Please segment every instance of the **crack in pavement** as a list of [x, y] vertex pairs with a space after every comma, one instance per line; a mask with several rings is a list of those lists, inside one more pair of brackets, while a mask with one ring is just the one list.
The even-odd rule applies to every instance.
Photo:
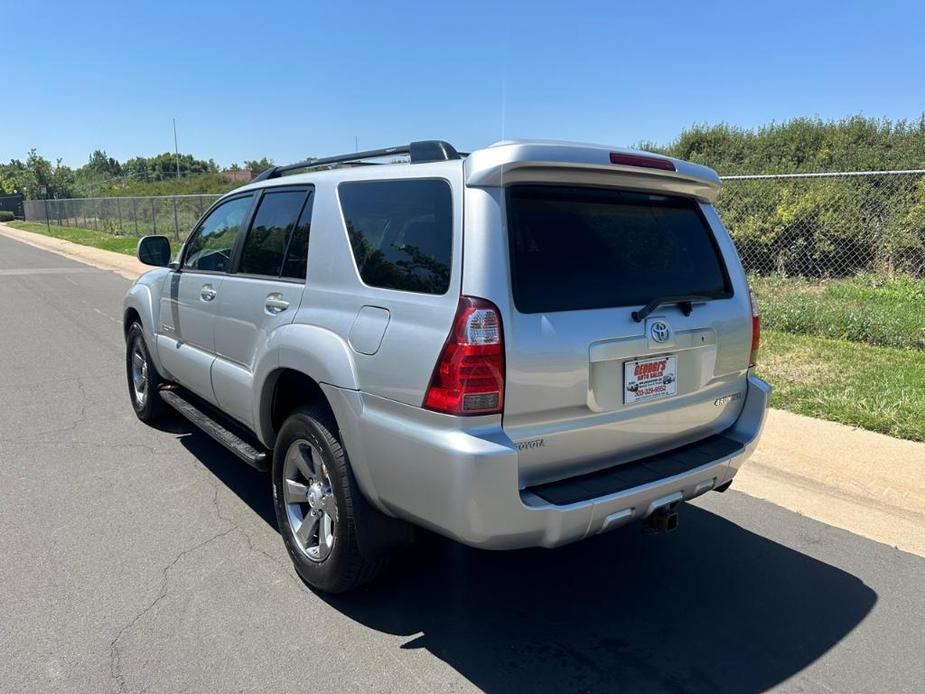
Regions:
[[178, 553], [161, 571], [161, 586], [157, 596], [137, 613], [130, 621], [119, 629], [110, 643], [110, 673], [112, 680], [116, 682], [120, 692], [126, 691], [127, 686], [121, 666], [121, 655], [119, 644], [125, 634], [132, 629], [169, 594], [170, 572], [182, 559], [202, 549], [212, 543], [237, 531], [243, 538], [251, 553], [261, 555], [282, 571], [284, 575], [299, 591], [309, 595], [313, 595], [309, 588], [293, 573], [291, 564], [282, 562], [276, 557], [257, 546], [251, 534], [238, 524], [233, 516], [229, 516], [223, 511], [219, 498], [222, 487], [215, 479], [205, 479], [213, 490], [211, 502], [216, 514], [217, 518], [230, 526], [201, 542]]
[[182, 551], [162, 569], [161, 587], [157, 597], [136, 614], [127, 624], [120, 628], [110, 643], [110, 676], [118, 685], [118, 692], [126, 691], [125, 677], [121, 671], [121, 655], [119, 649], [119, 642], [126, 633], [131, 629], [160, 602], [167, 596], [168, 592], [170, 570], [183, 558], [202, 549], [211, 543], [228, 535], [238, 529], [236, 525], [224, 530], [197, 544]]
[[262, 548], [257, 546], [251, 534], [236, 522], [235, 518], [224, 515], [218, 500], [220, 490], [224, 488], [214, 477], [207, 481], [214, 487], [213, 503], [218, 517], [222, 520], [231, 524], [240, 531], [249, 549], [254, 553], [262, 555], [283, 572], [286, 577], [301, 591], [311, 595], [314, 595], [295, 573], [290, 561], [283, 562]]
[[45, 429], [42, 437], [38, 437], [32, 434], [15, 437], [0, 439], [0, 443], [17, 443], [27, 441], [31, 443], [50, 443], [47, 437], [66, 432], [74, 432], [77, 428], [87, 420], [87, 406], [93, 404], [87, 393], [86, 387], [83, 382], [86, 377], [74, 377], [69, 379], [64, 379], [59, 383], [76, 383], [80, 398], [80, 406], [78, 412], [71, 423], [52, 429]]
[[112, 377], [112, 373], [108, 371], [106, 372], [97, 374], [91, 373], [86, 373], [82, 376], [77, 376], [65, 378], [58, 378], [21, 383], [11, 384], [0, 386], [0, 392], [8, 390], [18, 391], [27, 388], [32, 388], [51, 385], [59, 385], [76, 381], [82, 378], [87, 379], [92, 378], [97, 380]]

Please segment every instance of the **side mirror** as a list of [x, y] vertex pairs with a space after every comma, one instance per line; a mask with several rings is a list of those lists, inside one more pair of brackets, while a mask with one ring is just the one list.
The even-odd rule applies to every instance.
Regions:
[[137, 246], [136, 253], [138, 260], [147, 265], [162, 267], [166, 267], [170, 262], [171, 251], [169, 239], [165, 236], [157, 235], [155, 236], [145, 236], [140, 239]]

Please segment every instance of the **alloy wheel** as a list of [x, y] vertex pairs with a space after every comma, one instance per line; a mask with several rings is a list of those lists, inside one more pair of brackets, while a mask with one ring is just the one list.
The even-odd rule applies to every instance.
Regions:
[[287, 450], [283, 467], [283, 495], [290, 532], [297, 546], [313, 562], [323, 562], [331, 553], [335, 540], [335, 527], [337, 516], [337, 506], [329, 475], [320, 452], [314, 445], [303, 439], [293, 441]]

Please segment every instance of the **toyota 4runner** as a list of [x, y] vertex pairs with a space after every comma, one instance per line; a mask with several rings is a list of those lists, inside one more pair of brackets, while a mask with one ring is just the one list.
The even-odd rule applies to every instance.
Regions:
[[146, 423], [175, 409], [250, 465], [270, 470], [281, 536], [301, 578], [318, 589], [339, 593], [370, 579], [417, 525], [480, 548], [556, 547], [638, 520], [657, 531], [677, 525], [676, 505], [711, 490], [724, 491], [757, 444], [771, 389], [752, 372], [759, 340], [759, 315], [733, 244], [713, 206], [721, 182], [711, 169], [658, 155], [573, 143], [533, 141], [503, 142], [463, 156], [441, 141], [424, 142], [273, 168], [218, 200], [200, 219], [173, 261], [166, 237], [144, 237], [137, 247], [140, 261], [160, 267], [138, 278], [124, 300], [128, 387], [134, 411]]

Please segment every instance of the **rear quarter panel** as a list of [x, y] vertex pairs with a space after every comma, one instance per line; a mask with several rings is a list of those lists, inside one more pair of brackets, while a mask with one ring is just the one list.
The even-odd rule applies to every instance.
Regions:
[[[301, 305], [294, 323], [316, 326], [332, 333], [345, 345], [356, 374], [356, 389], [420, 407], [438, 355], [447, 337], [457, 307], [461, 284], [463, 208], [461, 161], [419, 166], [367, 167], [373, 171], [351, 170], [349, 178], [333, 175], [317, 182], [306, 286]], [[452, 263], [449, 288], [444, 295], [422, 294], [367, 286], [361, 279], [355, 263], [337, 193], [338, 187], [344, 180], [357, 181], [365, 178], [375, 180], [397, 180], [413, 178], [444, 179], [450, 187], [453, 203], [452, 218], [453, 230]], [[369, 340], [352, 344], [349, 337], [358, 318], [367, 306], [375, 308], [377, 317], [388, 313], [382, 340], [370, 355]], [[314, 346], [307, 342], [303, 347], [310, 352]]]

